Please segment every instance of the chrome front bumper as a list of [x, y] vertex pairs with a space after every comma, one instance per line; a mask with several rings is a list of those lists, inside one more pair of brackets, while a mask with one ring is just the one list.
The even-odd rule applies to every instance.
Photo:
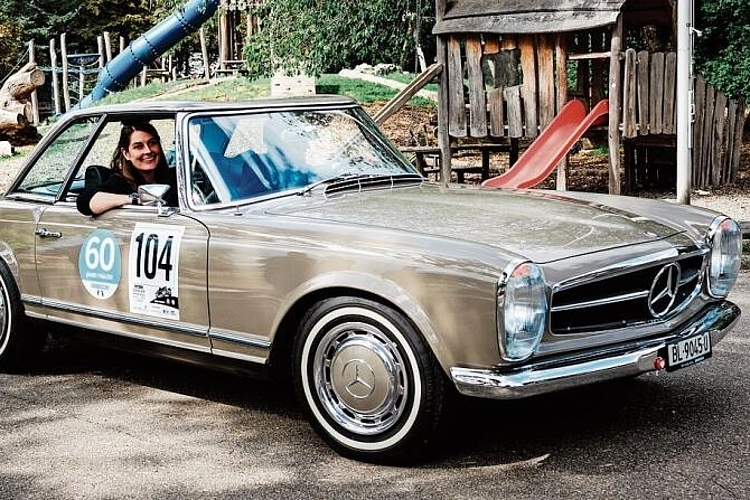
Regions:
[[568, 364], [558, 363], [550, 367], [548, 363], [539, 363], [520, 367], [510, 372], [490, 369], [476, 369], [457, 367], [451, 368], [451, 377], [459, 392], [471, 396], [498, 399], [516, 399], [617, 378], [633, 376], [656, 370], [655, 362], [659, 356], [659, 352], [668, 342], [706, 332], [710, 332], [712, 348], [733, 328], [741, 314], [740, 309], [731, 302], [725, 301], [706, 308], [699, 315], [686, 325], [664, 337], [613, 351], [603, 350], [587, 353], [588, 360], [580, 358]]

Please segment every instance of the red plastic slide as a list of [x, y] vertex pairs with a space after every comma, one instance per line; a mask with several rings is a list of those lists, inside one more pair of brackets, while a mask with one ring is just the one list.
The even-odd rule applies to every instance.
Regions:
[[527, 149], [510, 169], [501, 175], [484, 181], [481, 186], [496, 188], [530, 188], [544, 180], [554, 169], [575, 143], [592, 125], [597, 124], [600, 118], [607, 115], [609, 110], [608, 101], [604, 100], [597, 103], [587, 115], [582, 100], [573, 100], [565, 104], [560, 112]]

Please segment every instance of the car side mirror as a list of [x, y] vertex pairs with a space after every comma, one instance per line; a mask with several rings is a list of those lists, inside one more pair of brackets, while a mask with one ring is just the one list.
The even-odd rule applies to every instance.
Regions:
[[165, 202], [163, 197], [171, 187], [167, 184], [143, 184], [138, 189], [139, 200], [141, 205], [157, 205], [157, 212], [159, 216], [168, 215], [164, 210]]

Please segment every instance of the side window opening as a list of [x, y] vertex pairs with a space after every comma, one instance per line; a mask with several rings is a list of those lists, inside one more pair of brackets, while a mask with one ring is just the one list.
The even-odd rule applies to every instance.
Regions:
[[[113, 157], [117, 148], [123, 121], [119, 120], [111, 120], [103, 127], [78, 167], [68, 190], [64, 198], [65, 201], [75, 201], [76, 196], [83, 190], [86, 185], [87, 170], [91, 179], [92, 170], [102, 171], [111, 168]], [[162, 146], [170, 167], [174, 167], [175, 129], [175, 121], [172, 117], [149, 120], [159, 133]]]
[[67, 175], [73, 163], [80, 155], [87, 143], [90, 136], [97, 124], [99, 117], [91, 117], [73, 123], [63, 131], [50, 143], [25, 174], [23, 180], [14, 188], [13, 193], [25, 193], [47, 197], [53, 201], [62, 188]]

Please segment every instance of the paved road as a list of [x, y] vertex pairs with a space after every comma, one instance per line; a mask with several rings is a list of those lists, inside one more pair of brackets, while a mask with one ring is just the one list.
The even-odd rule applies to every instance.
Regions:
[[580, 498], [635, 499], [681, 498], [734, 499], [750, 497], [750, 273], [744, 273], [732, 297], [747, 313], [734, 333], [717, 348], [713, 359], [694, 368], [663, 376], [648, 376], [517, 402], [467, 402], [461, 410], [465, 425], [446, 436], [443, 453], [419, 467], [403, 468], [368, 465], [343, 459], [329, 450], [311, 430], [290, 395], [277, 385], [93, 347], [76, 340], [57, 341], [45, 353], [42, 365], [29, 375], [0, 375], [0, 499], [134, 498], [145, 499], [225, 498], [418, 499]]

